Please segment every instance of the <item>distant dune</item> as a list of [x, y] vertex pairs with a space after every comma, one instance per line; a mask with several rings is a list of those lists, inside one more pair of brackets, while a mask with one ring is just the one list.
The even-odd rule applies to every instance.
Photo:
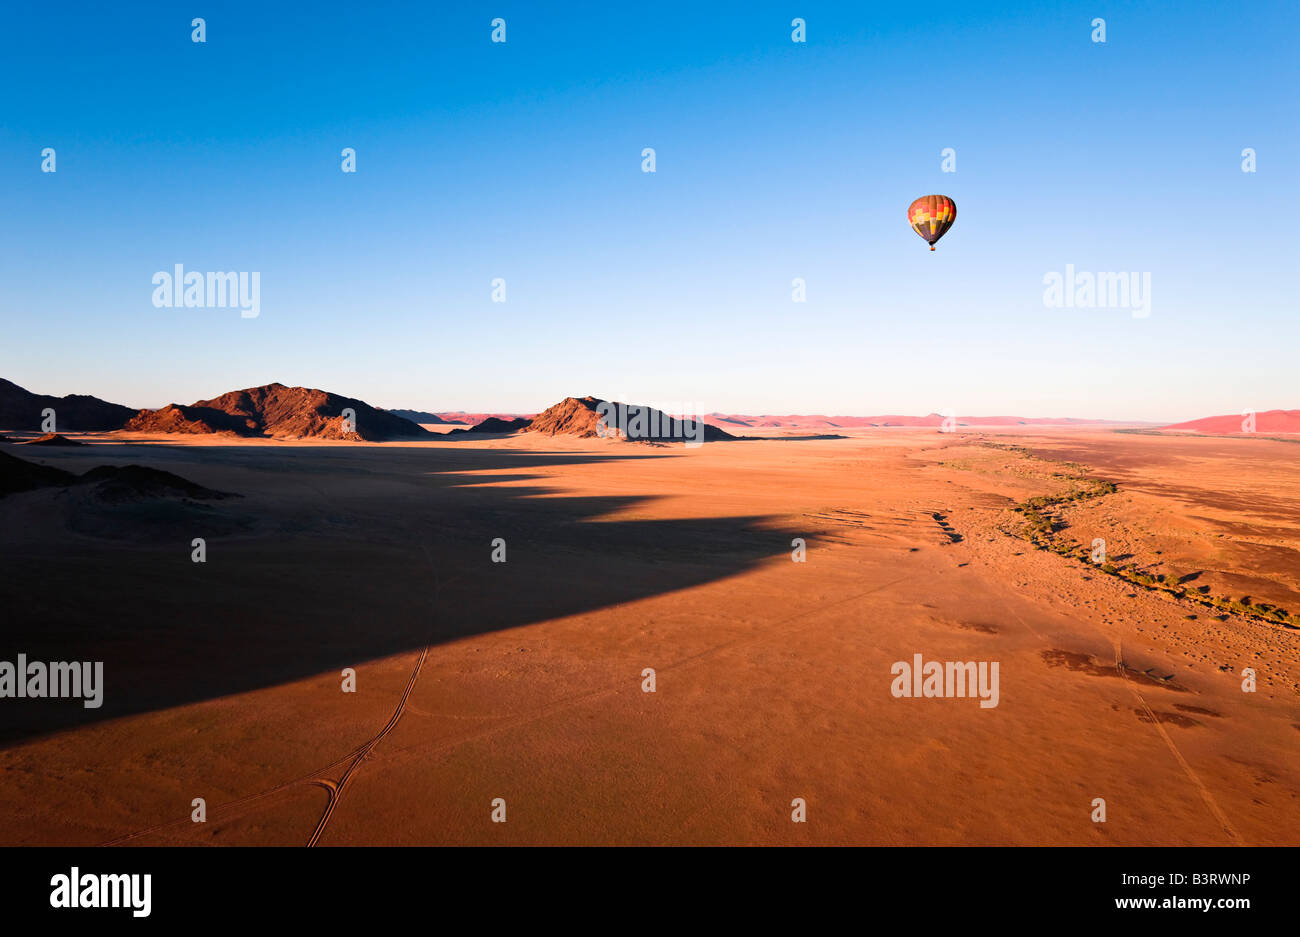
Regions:
[[[370, 406], [362, 401], [319, 390], [273, 384], [231, 392], [187, 406], [173, 404], [158, 410], [142, 410], [123, 427], [130, 431], [155, 433], [220, 434], [255, 437], [298, 438], [380, 441], [394, 439], [428, 437], [430, 433], [410, 420]], [[352, 411], [352, 425], [347, 424], [347, 408]]]
[[[507, 421], [519, 419], [531, 419], [536, 413], [523, 414], [509, 413], [471, 413], [463, 411], [449, 411], [427, 414], [422, 411], [409, 411], [395, 410], [391, 412], [403, 415], [413, 412], [436, 417], [438, 422], [471, 426], [477, 425], [488, 419]], [[415, 422], [432, 423], [436, 420], [419, 420]]]
[[1247, 429], [1247, 416], [1234, 414], [1208, 417], [1162, 427], [1164, 430], [1200, 433], [1217, 435], [1236, 434], [1291, 434], [1300, 433], [1300, 410], [1277, 410], [1256, 412], [1253, 430]]
[[27, 431], [42, 430], [45, 418], [42, 411], [52, 409], [55, 414], [55, 426], [58, 431], [100, 431], [118, 429], [136, 413], [130, 408], [85, 395], [69, 395], [62, 397], [35, 394], [5, 379], [0, 379], [0, 429]]
[[[940, 427], [946, 417], [936, 413], [920, 416], [897, 415], [858, 416], [794, 415], [753, 415], [710, 413], [705, 415], [706, 420], [751, 428], [788, 428], [801, 429], [899, 427]], [[955, 418], [958, 426], [1007, 426], [1022, 425], [1043, 426], [1119, 424], [1125, 421], [1070, 418], [1031, 418], [1015, 416], [960, 416]]]

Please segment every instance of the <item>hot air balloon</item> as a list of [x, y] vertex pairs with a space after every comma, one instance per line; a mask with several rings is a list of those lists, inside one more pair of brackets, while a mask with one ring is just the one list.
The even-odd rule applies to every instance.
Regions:
[[956, 216], [956, 205], [949, 197], [942, 195], [927, 195], [919, 198], [912, 202], [908, 211], [908, 220], [914, 231], [929, 243], [931, 252], [935, 249], [934, 244], [951, 228]]

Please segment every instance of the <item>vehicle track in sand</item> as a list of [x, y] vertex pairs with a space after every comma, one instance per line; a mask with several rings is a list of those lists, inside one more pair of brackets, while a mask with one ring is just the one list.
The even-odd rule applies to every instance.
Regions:
[[[1187, 778], [1195, 788], [1211, 813], [1233, 845], [1243, 845], [1242, 839], [1232, 826], [1226, 815], [1218, 805], [1208, 787], [1203, 783], [1182, 754], [1155, 713], [1147, 703], [1136, 683], [1130, 679], [1130, 670], [1123, 661], [1122, 642], [1106, 633], [1104, 629], [1089, 621], [1089, 626], [1100, 635], [1110, 641], [1114, 650], [1114, 664], [1118, 674], [1138, 702], [1150, 723], [1155, 729]], [[1018, 612], [1011, 610], [1016, 620], [1044, 643], [1051, 643], [1045, 635], [1031, 625]]]
[[429, 651], [427, 644], [421, 651], [401, 697], [389, 721], [380, 732], [364, 745], [359, 748], [356, 755], [341, 776], [337, 783], [327, 788], [329, 797], [326, 808], [306, 845], [310, 847], [317, 845], [337, 806], [348, 783], [356, 771], [370, 753], [396, 726], [404, 713], [407, 702], [416, 683]]
[[[420, 651], [408, 681], [390, 719], [377, 734], [330, 764], [265, 790], [214, 806], [208, 811], [209, 819], [236, 820], [248, 814], [249, 808], [298, 786], [315, 785], [325, 789], [328, 799], [324, 812], [306, 843], [309, 847], [317, 844], [336, 808], [345, 787], [361, 764], [379, 743], [392, 732], [400, 720], [432, 645], [427, 642]], [[103, 846], [121, 845], [144, 836], [184, 826], [194, 821], [187, 816], [133, 832], [99, 844]], [[442, 585], [435, 577], [434, 592], [435, 604]], [[339, 768], [344, 768], [336, 781], [331, 774]], [[425, 554], [432, 566], [433, 561], [426, 546]]]
[[1114, 644], [1115, 654], [1115, 666], [1121, 678], [1135, 696], [1150, 722], [1155, 728], [1186, 776], [1197, 790], [1205, 804], [1233, 845], [1243, 845], [1241, 838], [1215, 800], [1211, 792], [1195, 772], [1175, 744], [1157, 715], [1149, 706], [1137, 686], [1128, 676], [1129, 670], [1123, 662], [1122, 643], [1117, 639]]

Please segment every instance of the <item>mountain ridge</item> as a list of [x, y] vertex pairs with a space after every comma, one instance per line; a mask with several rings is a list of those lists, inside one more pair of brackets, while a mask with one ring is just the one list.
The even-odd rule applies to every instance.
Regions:
[[170, 404], [157, 410], [141, 410], [123, 426], [126, 431], [180, 434], [215, 434], [248, 437], [381, 441], [405, 438], [426, 438], [434, 435], [408, 419], [374, 407], [360, 400], [313, 388], [289, 387], [277, 382], [230, 392], [189, 405]]
[[0, 378], [0, 428], [21, 431], [44, 431], [44, 409], [54, 410], [55, 431], [101, 431], [117, 429], [136, 412], [130, 408], [88, 395], [71, 394], [60, 397], [33, 393], [11, 381]]

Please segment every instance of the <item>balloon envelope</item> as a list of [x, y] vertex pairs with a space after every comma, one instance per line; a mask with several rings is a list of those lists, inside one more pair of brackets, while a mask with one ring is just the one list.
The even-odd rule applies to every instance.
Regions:
[[955, 203], [945, 195], [928, 195], [918, 198], [912, 202], [908, 211], [908, 222], [916, 232], [930, 244], [930, 249], [934, 251], [934, 245], [949, 229], [955, 220], [956, 212]]

